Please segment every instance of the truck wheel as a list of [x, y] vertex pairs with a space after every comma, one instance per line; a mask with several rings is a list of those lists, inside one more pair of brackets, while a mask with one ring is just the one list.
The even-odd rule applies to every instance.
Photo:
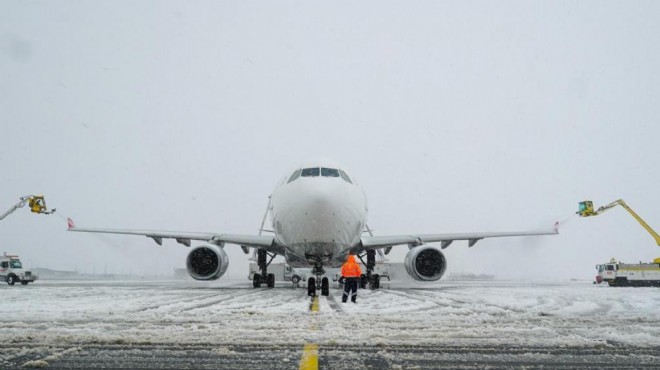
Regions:
[[291, 279], [291, 282], [294, 284], [298, 284], [301, 280], [300, 276], [296, 275], [293, 275]]
[[615, 286], [624, 287], [624, 286], [628, 286], [630, 285], [629, 282], [626, 277], [616, 277], [615, 280]]
[[28, 285], [29, 282], [27, 281], [21, 281], [21, 284], [24, 285]]
[[13, 275], [9, 275], [7, 278], [7, 281], [8, 285], [13, 286], [15, 283], [15, 277]]

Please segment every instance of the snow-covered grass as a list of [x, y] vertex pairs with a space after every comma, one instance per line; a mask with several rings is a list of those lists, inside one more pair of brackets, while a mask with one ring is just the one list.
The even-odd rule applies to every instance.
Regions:
[[310, 313], [306, 289], [293, 289], [284, 283], [273, 289], [251, 289], [250, 282], [241, 280], [209, 283], [183, 282], [56, 282], [42, 281], [26, 286], [0, 286], [0, 341], [42, 345], [88, 343], [242, 343], [251, 344], [263, 342], [301, 344], [308, 342], [340, 344], [453, 345], [505, 344], [510, 345], [560, 346], [624, 344], [640, 346], [660, 346], [660, 288], [613, 288], [593, 285], [589, 282], [527, 283], [495, 281], [479, 282], [393, 283], [379, 291], [360, 290], [357, 304], [341, 303], [341, 290], [332, 290], [330, 299], [321, 296], [319, 313]]

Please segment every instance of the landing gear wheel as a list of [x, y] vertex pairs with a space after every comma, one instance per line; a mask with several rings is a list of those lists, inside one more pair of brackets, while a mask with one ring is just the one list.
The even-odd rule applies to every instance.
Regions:
[[25, 286], [26, 285], [28, 285], [28, 281], [21, 281], [21, 284]]
[[253, 287], [256, 288], [260, 288], [261, 284], [261, 274], [255, 273], [253, 276]]
[[10, 275], [10, 276], [7, 277], [7, 284], [11, 286], [13, 286], [15, 283], [15, 277]]
[[370, 284], [370, 289], [374, 290], [380, 288], [380, 278], [378, 274], [373, 274], [372, 277]]
[[311, 277], [308, 280], [308, 287], [307, 285], [308, 292], [308, 296], [315, 296], [316, 294], [316, 282], [315, 278]]
[[367, 276], [364, 274], [362, 274], [360, 278], [360, 287], [361, 289], [365, 289], [367, 285], [368, 281]]
[[328, 296], [329, 294], [329, 280], [327, 277], [323, 277], [322, 279], [321, 290], [321, 294], [324, 296]]
[[271, 273], [267, 275], [267, 280], [266, 280], [268, 288], [274, 288], [275, 282], [275, 275]]
[[291, 281], [293, 284], [297, 284], [299, 283], [301, 279], [300, 276], [296, 275], [293, 275], [291, 279]]

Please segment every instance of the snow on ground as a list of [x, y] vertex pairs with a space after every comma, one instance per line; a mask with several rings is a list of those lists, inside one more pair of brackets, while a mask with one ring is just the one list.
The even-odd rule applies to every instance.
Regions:
[[280, 284], [274, 289], [252, 289], [249, 281], [221, 281], [212, 283], [163, 281], [107, 282], [41, 281], [29, 286], [0, 286], [0, 341], [41, 345], [93, 343], [213, 343], [252, 344], [267, 342], [302, 345], [307, 342], [327, 344], [414, 345], [497, 345], [576, 346], [611, 345], [660, 346], [660, 288], [615, 288], [593, 285], [589, 282], [525, 283], [503, 281], [414, 283], [393, 283], [378, 291], [360, 290], [357, 304], [341, 303], [341, 290], [333, 289], [329, 298], [321, 297], [319, 313], [309, 313], [310, 300], [303, 288], [294, 289], [288, 284]]

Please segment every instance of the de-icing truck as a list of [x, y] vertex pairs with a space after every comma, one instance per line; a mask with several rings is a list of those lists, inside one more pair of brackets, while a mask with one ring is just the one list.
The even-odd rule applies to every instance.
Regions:
[[597, 265], [598, 274], [596, 277], [596, 283], [606, 282], [610, 286], [653, 286], [660, 287], [660, 258], [655, 258], [652, 263], [644, 263], [630, 264], [619, 262], [613, 257], [610, 262], [605, 264]]
[[21, 261], [17, 255], [10, 255], [5, 252], [4, 255], [0, 255], [0, 281], [7, 282], [8, 285], [13, 285], [19, 281], [22, 285], [26, 285], [30, 282], [37, 281], [38, 277], [30, 271], [24, 270]]

